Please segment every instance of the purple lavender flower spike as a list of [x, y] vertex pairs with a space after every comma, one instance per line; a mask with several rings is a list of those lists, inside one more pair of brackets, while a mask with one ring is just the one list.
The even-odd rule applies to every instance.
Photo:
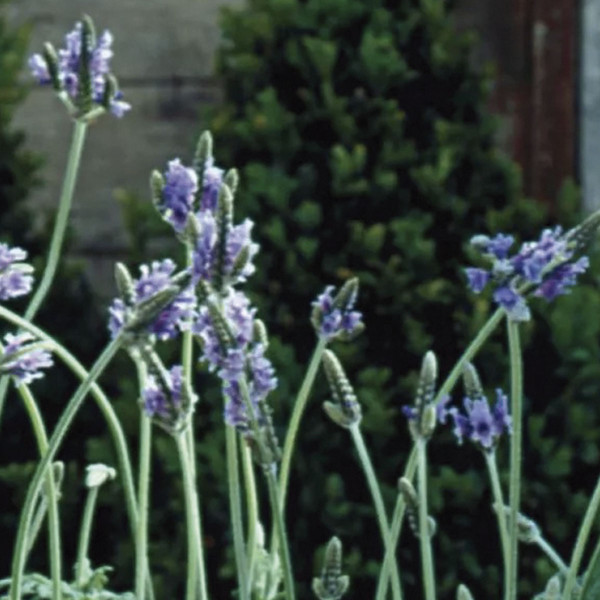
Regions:
[[181, 365], [175, 365], [169, 370], [164, 372], [160, 379], [153, 374], [148, 375], [142, 395], [143, 406], [145, 413], [164, 429], [170, 433], [175, 434], [179, 432], [189, 424], [189, 418], [193, 410], [193, 405], [196, 399], [192, 394], [186, 392], [183, 376], [183, 369]]
[[[328, 285], [312, 304], [312, 309], [311, 321], [318, 335], [328, 341], [338, 338], [350, 338], [360, 331], [364, 326], [362, 320], [362, 314], [358, 311], [353, 310], [356, 299], [357, 280], [351, 280], [334, 296], [335, 287]], [[340, 294], [346, 294], [348, 284], [355, 287], [346, 298], [340, 300]]]
[[11, 248], [6, 244], [0, 243], [0, 300], [6, 300], [30, 293], [33, 283], [33, 278], [31, 274], [34, 270], [30, 265], [23, 262], [27, 257], [27, 253], [22, 249], [17, 247]]
[[218, 196], [223, 180], [224, 170], [214, 166], [214, 159], [211, 157], [206, 160], [203, 173], [203, 184], [202, 193], [200, 201], [200, 210], [213, 212], [216, 210], [218, 202]]
[[168, 163], [168, 168], [164, 175], [165, 183], [162, 193], [162, 201], [158, 207], [159, 211], [165, 220], [166, 220], [172, 225], [176, 232], [181, 233], [185, 226], [189, 214], [192, 210], [193, 206], [194, 198], [198, 188], [198, 178], [196, 172], [191, 168], [186, 167], [182, 165], [180, 159], [174, 159]]
[[[79, 95], [84, 92], [80, 87], [80, 78], [82, 54], [82, 23], [78, 21], [72, 31], [65, 36], [65, 46], [56, 53], [52, 49], [43, 56], [39, 54], [32, 55], [28, 62], [33, 77], [42, 85], [53, 83], [56, 89], [65, 92], [73, 106], [78, 106]], [[89, 47], [87, 70], [91, 84], [91, 99], [96, 108], [104, 106], [115, 116], [121, 117], [132, 107], [122, 100], [122, 94], [115, 88], [108, 87], [108, 82], [112, 77], [110, 70], [110, 61], [113, 55], [112, 46], [113, 38], [110, 32], [104, 31], [98, 38], [93, 46]], [[108, 89], [112, 90], [112, 96], [105, 99], [105, 95], [109, 94]]]
[[513, 237], [499, 234], [494, 239], [481, 235], [475, 236], [471, 241], [472, 245], [493, 258], [493, 264], [489, 270], [474, 268], [466, 269], [469, 287], [478, 294], [491, 282], [494, 287], [493, 297], [495, 302], [505, 309], [511, 319], [517, 321], [526, 321], [530, 319], [530, 311], [522, 294], [519, 289], [529, 291], [533, 288], [533, 295], [541, 296], [550, 302], [557, 296], [568, 292], [568, 288], [576, 283], [577, 276], [585, 271], [589, 265], [589, 260], [585, 256], [573, 261], [573, 245], [569, 243], [569, 231], [565, 235], [560, 227], [543, 230], [538, 240], [524, 243], [516, 254], [509, 258], [508, 252], [513, 242]]
[[511, 434], [511, 418], [508, 412], [508, 399], [501, 389], [496, 389], [497, 401], [492, 409], [484, 396], [473, 399], [466, 397], [463, 404], [464, 411], [462, 413], [456, 408], [452, 408], [447, 412], [452, 416], [454, 423], [454, 433], [459, 443], [462, 443], [464, 439], [468, 439], [486, 451], [492, 450], [497, 444], [501, 436], [505, 433]]
[[[130, 317], [136, 313], [136, 309], [145, 301], [170, 288], [173, 284], [173, 278], [176, 267], [175, 263], [169, 259], [161, 261], [155, 261], [150, 266], [141, 264], [140, 269], [141, 277], [133, 281], [132, 298], [128, 299], [128, 305], [120, 298], [115, 299], [109, 309], [109, 330], [113, 339], [125, 325]], [[162, 340], [173, 338], [181, 331], [188, 329], [191, 325], [195, 312], [197, 301], [193, 288], [188, 286], [176, 295], [174, 299], [155, 316], [151, 323], [147, 324], [147, 332]]]
[[53, 366], [53, 361], [50, 352], [42, 348], [35, 347], [35, 339], [30, 333], [22, 333], [15, 335], [9, 333], [4, 336], [4, 345], [0, 359], [0, 372], [7, 373], [17, 378], [20, 383], [29, 384], [34, 380], [43, 377], [43, 373], [39, 370]]

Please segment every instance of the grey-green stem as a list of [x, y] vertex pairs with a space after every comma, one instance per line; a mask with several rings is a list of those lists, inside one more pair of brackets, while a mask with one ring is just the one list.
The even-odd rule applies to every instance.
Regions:
[[201, 521], [193, 469], [188, 455], [190, 450], [186, 438], [185, 431], [175, 437], [183, 476], [186, 517], [186, 526], [188, 534], [188, 562], [195, 565], [195, 569], [188, 569], [187, 600], [208, 600], [203, 560], [203, 550]]
[[518, 515], [520, 507], [522, 455], [522, 360], [520, 344], [519, 325], [507, 316], [507, 325], [509, 346], [511, 391], [511, 403], [512, 429], [510, 455], [509, 506], [509, 558], [507, 579], [508, 587], [506, 591], [506, 600], [517, 600], [518, 576]]
[[[386, 554], [394, 555], [387, 516], [383, 500], [377, 479], [358, 423], [356, 423], [349, 428], [360, 462], [365, 474], [376, 512], [380, 533]], [[399, 572], [397, 562], [394, 558], [391, 566], [392, 590], [394, 600], [401, 600], [402, 596]], [[382, 589], [378, 590], [383, 593], [375, 600], [379, 600], [385, 597], [385, 591]]]
[[419, 513], [418, 517], [419, 523], [419, 539], [421, 552], [422, 572], [426, 600], [435, 600], [436, 596], [435, 585], [435, 577], [431, 545], [431, 536], [429, 522], [427, 492], [427, 470], [426, 439], [421, 439], [417, 441], [418, 462], [418, 481]]
[[[61, 559], [61, 541], [57, 491], [52, 468], [50, 468], [45, 478], [45, 483], [48, 506], [49, 548], [51, 576], [52, 582], [52, 600], [58, 600], [62, 598], [61, 588], [62, 584]], [[18, 389], [30, 419], [41, 458], [48, 451], [48, 440], [43, 420], [36, 402], [27, 385], [19, 384]]]
[[505, 505], [497, 467], [495, 451], [484, 451], [484, 455], [492, 489], [494, 500], [494, 511], [497, 517], [503, 560], [504, 586], [505, 594], [508, 588], [508, 578], [509, 574], [508, 570], [509, 560], [509, 540], [507, 526], [506, 514], [504, 509]]
[[86, 561], [88, 554], [96, 502], [100, 486], [94, 486], [88, 490], [88, 492], [84, 509], [80, 531], [76, 563], [76, 582], [80, 587], [84, 582], [84, 578]]

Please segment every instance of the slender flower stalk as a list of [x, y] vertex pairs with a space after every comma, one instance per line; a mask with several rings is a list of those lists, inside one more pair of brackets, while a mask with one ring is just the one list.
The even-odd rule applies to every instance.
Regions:
[[[275, 469], [273, 464], [265, 464], [263, 468], [267, 482], [271, 512], [280, 550], [286, 596], [288, 600], [295, 600], [295, 589], [289, 547], [283, 514], [279, 486]], [[242, 376], [239, 382], [240, 393], [245, 405], [254, 439], [259, 447], [259, 455], [263, 457], [272, 454], [264, 445], [264, 441], [259, 429], [258, 421], [245, 376]]]
[[146, 600], [146, 571], [145, 567], [148, 561], [148, 526], [149, 496], [151, 445], [152, 421], [150, 417], [142, 412], [140, 416], [140, 439], [138, 497], [138, 516], [136, 541], [135, 596], [141, 600]]
[[[390, 577], [395, 559], [396, 549], [402, 530], [406, 508], [406, 503], [402, 494], [399, 493], [397, 499], [392, 518], [390, 530], [390, 544], [386, 551], [385, 557], [378, 581], [376, 600], [383, 600], [386, 596]], [[417, 453], [414, 449], [410, 454], [405, 468], [403, 478], [410, 480], [414, 477], [417, 466]]]
[[226, 442], [226, 448], [230, 510], [231, 516], [233, 536], [239, 592], [241, 600], [248, 600], [250, 597], [248, 591], [248, 570], [244, 548], [244, 542], [242, 518], [241, 495], [239, 474], [237, 433], [234, 427], [225, 424]]
[[188, 568], [187, 600], [208, 600], [206, 585], [206, 579], [203, 561], [202, 538], [202, 532], [200, 514], [196, 492], [196, 485], [190, 460], [188, 455], [190, 450], [185, 433], [181, 433], [175, 438], [183, 474], [183, 478], [186, 513], [186, 526], [188, 533], [188, 564], [195, 564], [194, 568]]
[[[32, 321], [36, 315], [48, 292], [54, 279], [59, 261], [72, 203], [72, 200], [87, 129], [87, 123], [80, 121], [75, 121], [73, 136], [67, 162], [67, 166], [64, 178], [55, 222], [45, 269], [40, 282], [26, 310], [24, 317], [27, 321]], [[1, 420], [9, 382], [9, 378], [5, 376], [0, 379], [0, 422]]]
[[[580, 567], [586, 545], [597, 518], [600, 507], [600, 477], [598, 480], [578, 534], [569, 565], [562, 598], [564, 600], [570, 600], [576, 582], [576, 578]], [[590, 574], [594, 572], [594, 567], [598, 560], [598, 547], [594, 553], [588, 569], [584, 578], [581, 597], [586, 598], [585, 593], [588, 589], [590, 582]]]
[[504, 584], [505, 594], [508, 587], [508, 579], [509, 573], [508, 568], [510, 560], [509, 554], [510, 550], [506, 516], [504, 509], [504, 500], [497, 467], [495, 451], [483, 451], [490, 479], [494, 500], [494, 509], [497, 516], [499, 533], [501, 542], [504, 570]]
[[540, 548], [554, 564], [562, 574], [564, 577], [568, 577], [569, 568], [560, 556], [552, 546], [540, 535], [535, 542]]
[[510, 508], [509, 523], [509, 557], [507, 581], [506, 600], [516, 600], [517, 596], [518, 570], [518, 516], [520, 505], [521, 483], [522, 451], [522, 363], [519, 330], [519, 324], [507, 317], [507, 325], [509, 344], [511, 382], [511, 410], [513, 429], [511, 440], [510, 463], [509, 504]]
[[426, 439], [421, 439], [417, 442], [418, 460], [418, 477], [419, 483], [418, 487], [419, 501], [419, 532], [421, 555], [423, 579], [426, 600], [435, 600], [436, 596], [435, 589], [435, 577], [433, 561], [431, 549], [431, 535], [429, 521], [427, 497], [427, 470]]
[[[354, 423], [349, 428], [362, 467], [365, 473], [376, 511], [381, 536], [386, 554], [395, 555], [392, 545], [392, 541], [386, 512], [378, 482], [358, 423]], [[402, 596], [398, 566], [396, 561], [393, 558], [393, 563], [390, 567], [392, 580], [392, 592], [395, 600], [401, 600]], [[385, 592], [381, 597], [385, 597]]]
[[21, 513], [13, 556], [11, 573], [10, 600], [20, 600], [26, 559], [27, 542], [35, 508], [35, 503], [40, 491], [47, 473], [74, 418], [81, 407], [94, 381], [99, 377], [123, 343], [122, 337], [118, 335], [109, 344], [94, 364], [86, 378], [69, 401], [59, 420], [49, 441], [48, 449], [37, 466], [27, 492]]
[[247, 545], [248, 586], [250, 595], [253, 587], [253, 578], [256, 559], [257, 541], [257, 530], [259, 518], [258, 507], [258, 501], [253, 463], [250, 449], [246, 444], [242, 444], [241, 451], [242, 468], [244, 480], [244, 485], [246, 493], [247, 523]]
[[283, 510], [285, 508], [285, 504], [290, 471], [291, 461], [300, 424], [303, 415], [305, 410], [309, 395], [316, 377], [323, 353], [329, 341], [321, 336], [315, 348], [305, 376], [299, 391], [293, 409], [284, 443], [279, 478], [279, 485]]
[[87, 130], [87, 123], [77, 120], [74, 125], [73, 136], [69, 153], [53, 232], [50, 245], [46, 266], [40, 282], [25, 312], [25, 319], [33, 321], [51, 286], [55, 276], [69, 219], [74, 191]]
[[89, 488], [83, 514], [78, 546], [76, 564], [76, 582], [80, 587], [84, 582], [86, 561], [88, 556], [89, 545], [96, 503], [99, 490], [99, 485]]
[[[189, 465], [189, 475], [193, 484], [193, 492], [196, 497], [200, 543], [197, 549], [198, 553], [198, 561], [188, 561], [188, 591], [195, 588], [192, 584], [194, 579], [198, 578], [198, 590], [200, 594], [207, 598], [207, 589], [205, 568], [204, 547], [202, 543], [202, 533], [200, 509], [199, 505], [200, 501], [198, 490], [194, 430], [194, 416], [193, 411], [189, 418], [189, 424], [185, 431], [187, 450], [186, 454]], [[193, 338], [191, 329], [185, 329], [182, 335], [182, 364], [184, 385], [189, 389], [193, 389], [192, 375], [193, 371]], [[193, 264], [193, 254], [189, 247], [186, 254], [188, 268]]]
[[[48, 470], [45, 483], [48, 509], [49, 543], [51, 576], [52, 580], [52, 600], [58, 600], [62, 599], [61, 587], [62, 583], [61, 562], [61, 542], [57, 492], [55, 483], [53, 469]], [[17, 388], [21, 396], [32, 424], [39, 452], [42, 458], [48, 449], [48, 441], [42, 417], [32, 394], [26, 384], [20, 384]]]

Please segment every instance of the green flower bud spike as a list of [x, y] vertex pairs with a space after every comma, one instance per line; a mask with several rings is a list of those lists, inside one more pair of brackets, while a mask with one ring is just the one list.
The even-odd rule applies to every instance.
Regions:
[[129, 271], [123, 263], [117, 262], [115, 265], [115, 280], [119, 294], [125, 303], [129, 304], [133, 301], [134, 295], [134, 287], [133, 280]]
[[232, 168], [227, 171], [224, 177], [223, 181], [230, 189], [234, 196], [236, 192], [239, 184], [239, 174], [236, 168]]
[[48, 42], [44, 43], [43, 55], [51, 80], [53, 89], [59, 93], [64, 89], [59, 77], [58, 58], [56, 51], [53, 45]]
[[484, 396], [483, 388], [477, 371], [472, 363], [467, 363], [463, 370], [463, 383], [465, 390], [466, 396], [471, 399], [476, 399]]
[[423, 358], [414, 404], [414, 416], [409, 419], [409, 429], [414, 440], [430, 438], [436, 426], [436, 413], [434, 401], [437, 377], [437, 360], [433, 351], [428, 351]]
[[253, 322], [253, 333], [252, 337], [254, 342], [262, 344], [265, 349], [268, 347], [269, 342], [268, 337], [268, 333], [265, 325], [263, 321], [259, 319], [255, 319]]
[[327, 377], [334, 402], [325, 402], [323, 406], [325, 411], [334, 422], [343, 427], [348, 428], [355, 424], [360, 422], [362, 415], [361, 409], [353, 389], [339, 361], [333, 352], [329, 350], [325, 350], [322, 358], [325, 371]]
[[211, 159], [213, 155], [213, 142], [211, 133], [208, 131], [204, 131], [199, 137], [193, 159], [192, 165], [198, 176], [199, 182], [199, 190], [202, 190], [202, 182], [205, 164], [207, 160]]
[[119, 90], [117, 79], [111, 74], [107, 74], [104, 89], [101, 101], [101, 104], [106, 111], [109, 111], [111, 106], [111, 102], [118, 92], [118, 88]]
[[223, 291], [225, 280], [225, 272], [227, 252], [227, 243], [233, 220], [233, 196], [228, 186], [224, 184], [219, 189], [218, 203], [216, 219], [217, 223], [217, 242], [215, 262], [214, 283], [214, 288], [219, 293]]
[[92, 21], [90, 17], [86, 15], [82, 18], [81, 25], [81, 44], [79, 66], [79, 76], [77, 100], [77, 106], [80, 117], [90, 113], [93, 107], [93, 84], [90, 71], [91, 50], [95, 45], [95, 29]]
[[600, 211], [596, 211], [586, 218], [582, 223], [565, 233], [565, 239], [570, 249], [577, 254], [582, 252], [589, 246], [596, 236], [599, 228], [600, 228]]
[[314, 593], [319, 600], [340, 600], [347, 591], [349, 587], [349, 577], [346, 575], [342, 575], [342, 545], [340, 541], [337, 537], [333, 537], [329, 542], [326, 549], [321, 577], [313, 579], [313, 583], [312, 588]]
[[157, 207], [161, 204], [163, 200], [162, 195], [165, 184], [165, 180], [163, 175], [157, 170], [153, 170], [150, 177], [150, 188], [152, 201], [155, 207]]

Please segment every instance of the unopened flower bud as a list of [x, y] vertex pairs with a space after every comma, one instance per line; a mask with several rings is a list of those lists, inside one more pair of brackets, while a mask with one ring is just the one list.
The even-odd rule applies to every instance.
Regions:
[[477, 370], [472, 363], [467, 363], [463, 370], [463, 383], [465, 390], [466, 396], [471, 399], [477, 399], [484, 396], [483, 390]]
[[86, 467], [86, 474], [85, 483], [86, 487], [91, 488], [99, 487], [107, 481], [115, 479], [117, 473], [115, 469], [106, 465], [99, 463], [91, 464]]
[[202, 179], [204, 168], [206, 161], [211, 159], [213, 154], [213, 145], [212, 136], [209, 131], [204, 131], [199, 137], [193, 160], [193, 167], [197, 174], [199, 179]]
[[548, 582], [544, 591], [543, 596], [543, 600], [559, 600], [561, 595], [561, 587], [560, 578], [558, 575], [554, 575]]
[[54, 46], [48, 42], [44, 43], [43, 57], [46, 64], [52, 85], [55, 91], [60, 92], [63, 87], [59, 77], [59, 60]]
[[115, 280], [120, 297], [127, 303], [131, 302], [134, 295], [134, 286], [133, 279], [125, 264], [118, 262], [115, 265]]
[[327, 545], [321, 577], [313, 579], [313, 591], [319, 600], [339, 600], [347, 592], [349, 585], [349, 576], [341, 574], [342, 552], [342, 545], [340, 541], [337, 537], [333, 537]]
[[235, 195], [239, 184], [239, 174], [236, 168], [232, 168], [227, 171], [223, 179], [223, 183], [229, 187], [233, 195]]
[[324, 403], [324, 408], [327, 413], [336, 423], [345, 427], [349, 427], [360, 422], [362, 416], [360, 407], [353, 389], [344, 371], [342, 366], [334, 353], [329, 350], [325, 350], [323, 357], [323, 363], [325, 371], [329, 384], [334, 403], [328, 402]]
[[217, 240], [215, 258], [213, 284], [216, 291], [221, 292], [225, 281], [228, 254], [227, 249], [227, 244], [233, 221], [233, 196], [228, 186], [223, 184], [219, 190], [216, 219], [217, 231]]
[[474, 600], [473, 596], [469, 590], [465, 585], [461, 584], [460, 584], [457, 590], [456, 600]]
[[253, 333], [252, 337], [254, 342], [262, 344], [266, 351], [269, 344], [268, 333], [265, 325], [263, 321], [259, 319], [255, 319], [253, 322]]

